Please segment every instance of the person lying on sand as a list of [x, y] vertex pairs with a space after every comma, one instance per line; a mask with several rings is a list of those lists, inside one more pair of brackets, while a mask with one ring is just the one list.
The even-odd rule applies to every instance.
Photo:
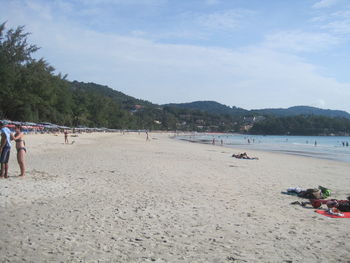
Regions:
[[246, 152], [238, 154], [233, 154], [232, 157], [234, 157], [238, 159], [245, 159], [254, 160], [258, 160], [258, 158], [256, 157], [249, 157]]
[[310, 204], [313, 208], [321, 208], [322, 205], [326, 205], [328, 209], [334, 207], [338, 209], [342, 212], [350, 212], [350, 196], [346, 198], [348, 199], [346, 200], [340, 200], [332, 199], [328, 200], [318, 199], [310, 199], [310, 201], [308, 202], [301, 202], [301, 203], [298, 201], [290, 203], [292, 204], [298, 204], [304, 207]]

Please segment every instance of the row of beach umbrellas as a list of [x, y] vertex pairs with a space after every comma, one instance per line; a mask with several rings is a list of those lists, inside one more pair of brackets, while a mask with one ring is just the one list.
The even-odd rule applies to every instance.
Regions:
[[105, 131], [112, 132], [119, 131], [114, 129], [100, 128], [92, 128], [80, 126], [78, 127], [73, 127], [75, 128], [60, 125], [54, 124], [47, 122], [34, 123], [32, 122], [23, 122], [7, 120], [0, 120], [1, 122], [5, 124], [5, 126], [11, 129], [14, 129], [16, 125], [21, 125], [23, 130], [32, 131], [58, 131], [65, 130], [88, 131], [93, 132], [91, 131], [98, 132], [103, 132]]

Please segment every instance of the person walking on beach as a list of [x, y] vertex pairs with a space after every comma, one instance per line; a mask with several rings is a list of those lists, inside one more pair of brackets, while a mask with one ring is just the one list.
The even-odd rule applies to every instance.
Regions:
[[13, 139], [13, 135], [12, 135], [10, 130], [6, 127], [4, 125], [2, 122], [0, 122], [1, 136], [0, 150], [1, 156], [0, 154], [1, 171], [0, 178], [8, 178], [8, 163], [10, 155], [11, 145], [11, 139]]
[[70, 143], [68, 141], [68, 133], [66, 129], [64, 132], [65, 144], [66, 144]]
[[20, 167], [20, 172], [21, 172], [19, 176], [24, 176], [25, 174], [25, 157], [26, 151], [24, 137], [24, 133], [22, 132], [22, 128], [20, 125], [16, 125], [15, 128], [14, 141], [15, 139], [16, 144], [17, 156], [17, 160]]

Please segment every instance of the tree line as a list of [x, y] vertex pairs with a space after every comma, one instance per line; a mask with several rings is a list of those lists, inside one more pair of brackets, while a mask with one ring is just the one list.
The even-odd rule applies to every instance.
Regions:
[[250, 133], [255, 134], [278, 135], [329, 135], [333, 134], [342, 135], [350, 135], [350, 120], [346, 118], [333, 118], [324, 116], [314, 115], [298, 115], [300, 116], [279, 117], [269, 116], [264, 120], [255, 124], [250, 131]]

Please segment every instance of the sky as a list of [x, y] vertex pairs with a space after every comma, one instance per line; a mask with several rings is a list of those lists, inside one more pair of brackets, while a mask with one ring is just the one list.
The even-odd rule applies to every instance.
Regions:
[[350, 0], [123, 0], [0, 0], [0, 22], [7, 21], [7, 29], [25, 25], [26, 32], [31, 32], [29, 42], [42, 48], [35, 54], [36, 58], [45, 58], [57, 71], [68, 75], [68, 79], [102, 84], [132, 96], [160, 104], [189, 102], [200, 100], [214, 100], [229, 106], [235, 106], [247, 109], [276, 108], [303, 105], [350, 111]]

